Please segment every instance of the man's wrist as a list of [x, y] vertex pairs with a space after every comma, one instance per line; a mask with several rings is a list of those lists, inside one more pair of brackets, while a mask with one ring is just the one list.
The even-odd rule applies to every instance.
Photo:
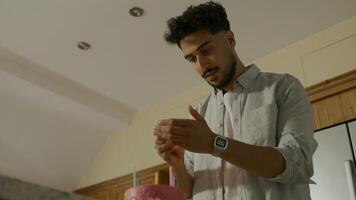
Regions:
[[172, 165], [172, 169], [175, 176], [178, 176], [186, 173], [186, 171], [187, 171], [185, 166], [184, 163], [183, 164], [178, 166], [174, 166], [174, 168]]
[[213, 133], [208, 140], [209, 140], [209, 146], [208, 144], [209, 150], [208, 148], [208, 153], [212, 155], [214, 150], [214, 144], [215, 136], [216, 138], [217, 134]]

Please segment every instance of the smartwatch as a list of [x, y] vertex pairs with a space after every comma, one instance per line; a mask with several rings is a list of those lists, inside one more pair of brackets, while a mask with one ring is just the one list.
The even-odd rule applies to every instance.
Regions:
[[223, 151], [224, 152], [227, 148], [228, 146], [228, 142], [227, 138], [226, 138], [222, 136], [217, 135], [214, 140], [213, 145], [213, 151], [212, 155], [217, 157], [221, 155]]

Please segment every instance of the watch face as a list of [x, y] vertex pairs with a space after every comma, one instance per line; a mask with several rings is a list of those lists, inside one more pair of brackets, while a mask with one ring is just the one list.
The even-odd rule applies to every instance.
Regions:
[[226, 140], [222, 138], [217, 138], [216, 142], [216, 146], [218, 146], [222, 148], [225, 148], [226, 144]]

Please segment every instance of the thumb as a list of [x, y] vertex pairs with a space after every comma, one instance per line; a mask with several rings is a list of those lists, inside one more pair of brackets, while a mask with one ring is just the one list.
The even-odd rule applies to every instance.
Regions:
[[200, 121], [205, 121], [205, 119], [193, 108], [190, 104], [189, 107], [189, 113], [191, 117], [195, 120]]

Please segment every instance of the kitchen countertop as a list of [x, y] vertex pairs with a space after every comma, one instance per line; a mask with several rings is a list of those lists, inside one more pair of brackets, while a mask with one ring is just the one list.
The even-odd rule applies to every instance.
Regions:
[[1, 175], [0, 176], [0, 199], [3, 200], [49, 200], [47, 199], [54, 200], [93, 200], [92, 198], [86, 197], [76, 194], [72, 193], [64, 192], [46, 187], [35, 184], [30, 183], [16, 179]]

